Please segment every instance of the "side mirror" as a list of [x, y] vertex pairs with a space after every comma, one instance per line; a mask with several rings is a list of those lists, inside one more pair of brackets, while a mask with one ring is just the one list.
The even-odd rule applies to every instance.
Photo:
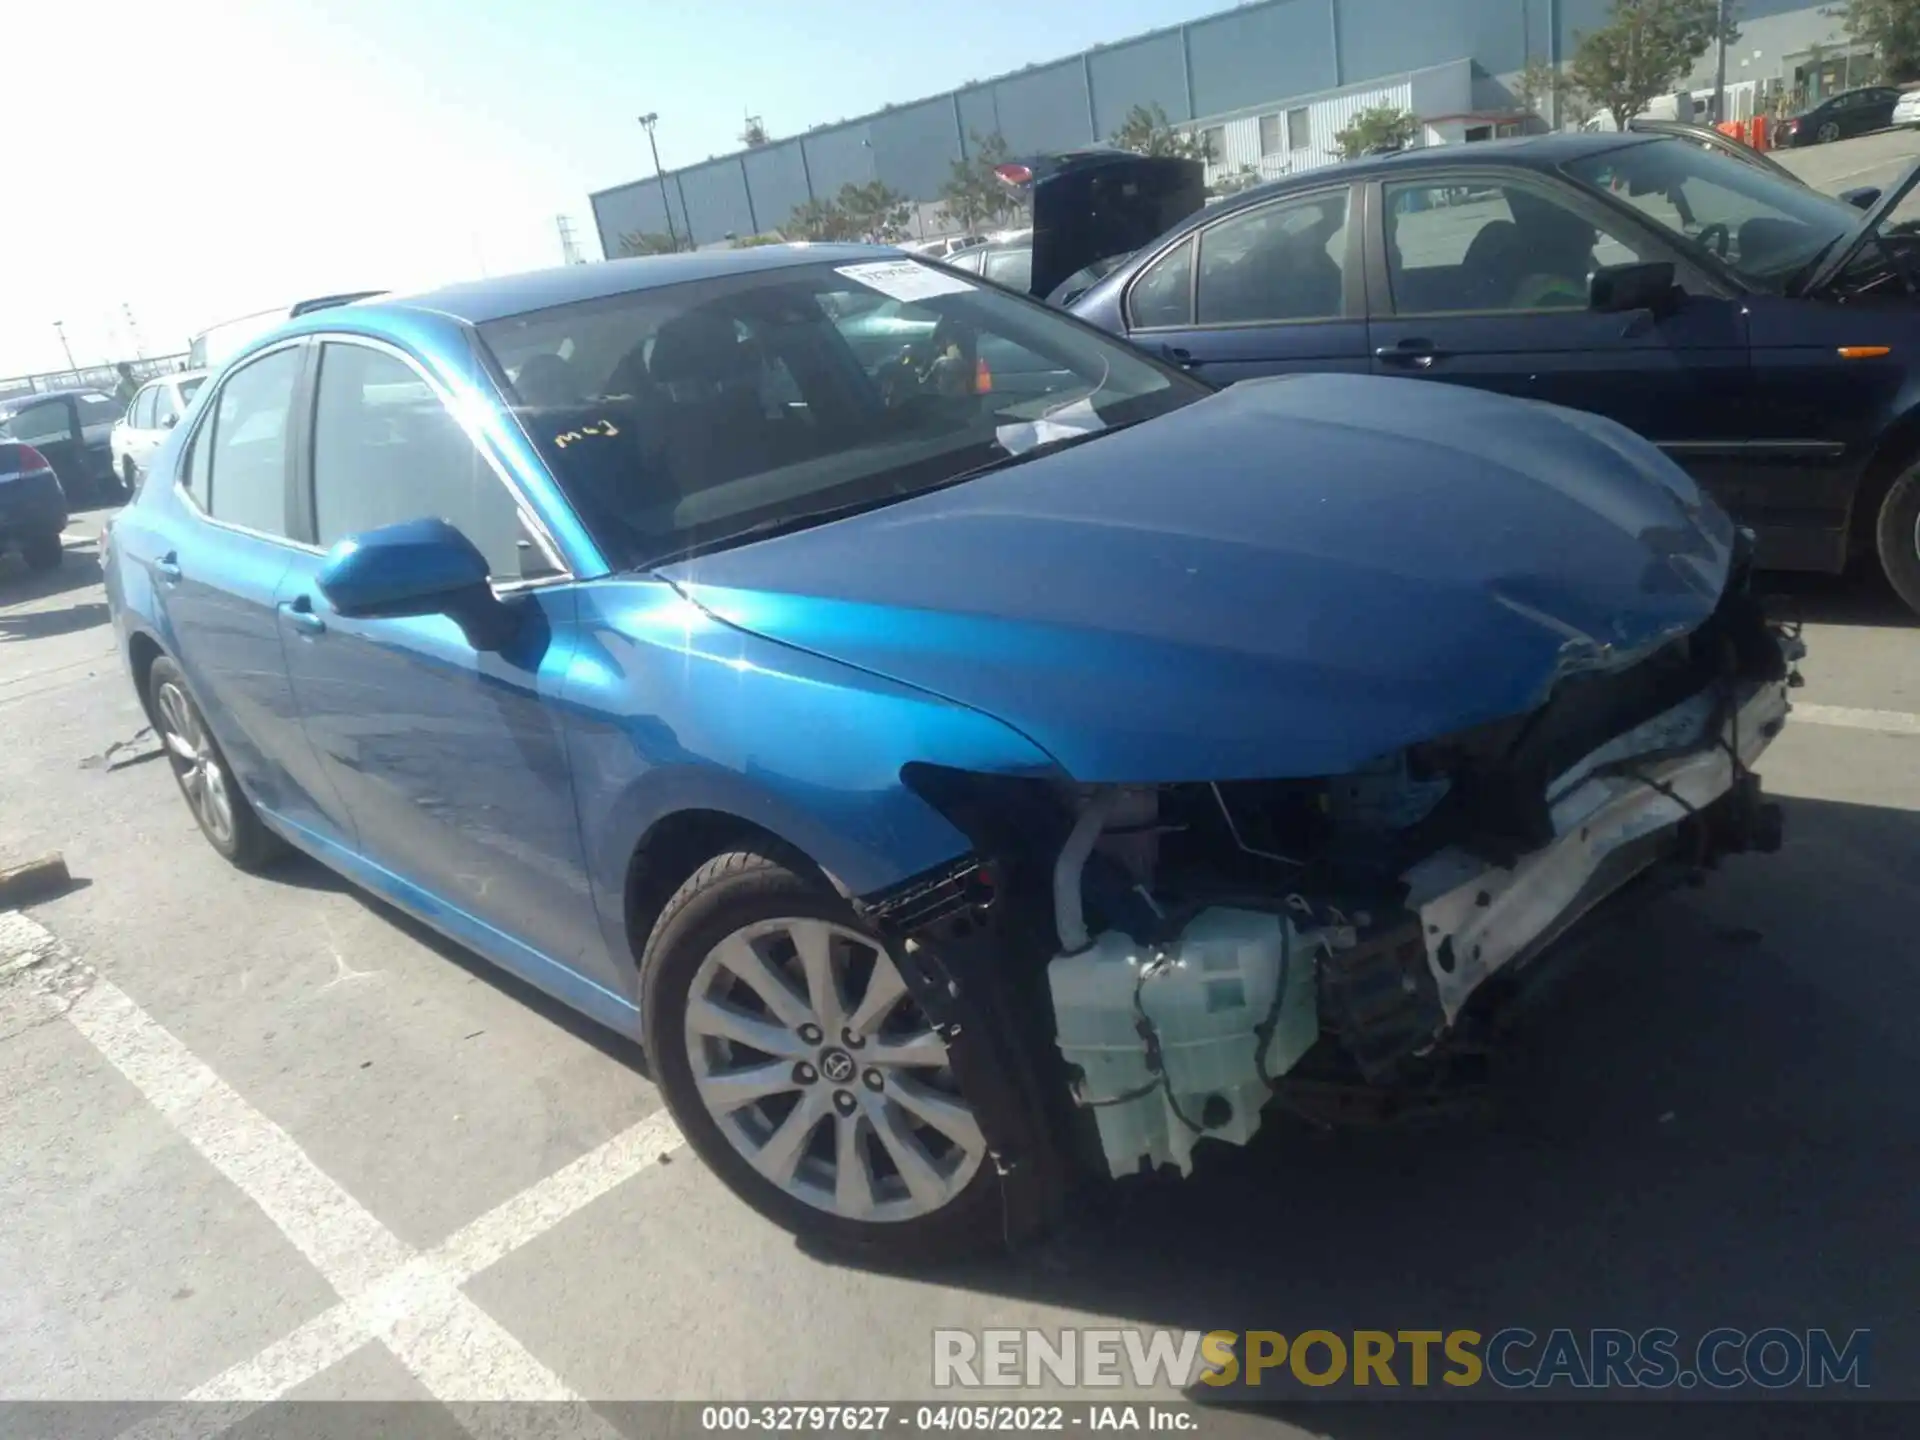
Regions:
[[489, 563], [468, 538], [444, 520], [422, 518], [346, 537], [331, 548], [315, 580], [320, 591], [338, 613], [349, 618], [394, 618], [442, 613], [455, 621], [476, 650], [500, 650], [510, 643], [517, 628], [515, 612], [495, 595], [488, 583]]
[[160, 424], [160, 428], [168, 430], [176, 427], [179, 419], [178, 415], [171, 413], [161, 419]]
[[1838, 199], [1863, 211], [1871, 209], [1881, 196], [1882, 190], [1877, 187], [1858, 187], [1839, 192]]
[[1625, 313], [1650, 310], [1657, 315], [1668, 313], [1677, 307], [1680, 294], [1677, 286], [1675, 265], [1668, 262], [1645, 262], [1600, 267], [1589, 276], [1589, 309], [1602, 313]]

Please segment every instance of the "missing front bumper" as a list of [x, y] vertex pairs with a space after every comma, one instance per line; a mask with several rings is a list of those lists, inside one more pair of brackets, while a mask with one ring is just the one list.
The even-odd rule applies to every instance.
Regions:
[[[1778, 733], [1789, 709], [1785, 680], [1750, 685], [1725, 719], [1712, 694], [1699, 694], [1595, 751], [1561, 777], [1548, 791], [1556, 840], [1504, 869], [1452, 847], [1423, 860], [1405, 874], [1409, 907], [1419, 916], [1428, 968], [1446, 1024], [1455, 1024], [1470, 997], [1492, 976], [1535, 958], [1597, 904], [1673, 851], [1681, 826], [1705, 824], [1707, 812], [1728, 799], [1743, 814], [1756, 807], [1757, 784], [1747, 771]], [[1753, 815], [1755, 848], [1767, 848], [1769, 819]]]

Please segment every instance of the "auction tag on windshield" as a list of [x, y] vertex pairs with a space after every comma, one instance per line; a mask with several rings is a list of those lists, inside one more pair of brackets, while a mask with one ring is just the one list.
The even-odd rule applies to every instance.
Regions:
[[965, 292], [978, 288], [958, 276], [911, 260], [863, 263], [835, 268], [837, 273], [897, 300], [910, 302], [945, 294]]

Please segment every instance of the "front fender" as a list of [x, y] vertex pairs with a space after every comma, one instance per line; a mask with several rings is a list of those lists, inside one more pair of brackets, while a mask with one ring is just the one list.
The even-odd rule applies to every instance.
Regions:
[[734, 817], [766, 830], [807, 855], [848, 894], [871, 894], [965, 853], [969, 843], [948, 821], [902, 784], [901, 769], [914, 760], [996, 774], [1059, 774], [1052, 757], [1000, 721], [919, 690], [734, 629], [684, 599], [662, 581], [631, 581], [582, 587], [579, 643], [562, 690], [584, 842], [601, 927], [616, 958], [636, 949], [626, 932], [625, 883], [632, 855], [658, 824], [680, 813], [703, 810]]

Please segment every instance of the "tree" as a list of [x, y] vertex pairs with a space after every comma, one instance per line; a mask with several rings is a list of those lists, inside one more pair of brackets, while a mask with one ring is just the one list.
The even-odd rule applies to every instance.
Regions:
[[1521, 108], [1551, 125], [1564, 125], [1568, 117], [1564, 114], [1566, 93], [1569, 87], [1562, 71], [1548, 60], [1533, 56], [1519, 73], [1512, 88]]
[[[1575, 55], [1570, 68], [1571, 82], [1595, 108], [1609, 112], [1620, 130], [1656, 96], [1670, 92], [1717, 39], [1720, 0], [1614, 0], [1607, 25], [1578, 35]], [[1729, 7], [1726, 37], [1730, 44], [1738, 37]]]
[[875, 180], [865, 185], [845, 184], [836, 197], [836, 206], [858, 237], [872, 242], [892, 242], [906, 237], [912, 211], [911, 198]]
[[796, 209], [782, 230], [810, 241], [892, 241], [905, 237], [911, 214], [910, 198], [876, 180], [865, 185], [845, 184], [835, 196], [826, 199], [814, 198]]
[[1418, 120], [1411, 112], [1396, 106], [1384, 105], [1369, 108], [1356, 114], [1348, 127], [1338, 132], [1334, 137], [1344, 159], [1354, 159], [1373, 153], [1406, 149], [1419, 134]]
[[1213, 159], [1205, 134], [1192, 134], [1175, 129], [1161, 106], [1154, 103], [1149, 105], [1134, 105], [1110, 139], [1110, 143], [1117, 148], [1148, 156], [1172, 156], [1206, 162]]
[[857, 238], [852, 221], [832, 198], [822, 199], [815, 197], [795, 209], [783, 229], [801, 239], [812, 241], [845, 241]]
[[738, 138], [748, 148], [758, 148], [770, 144], [770, 136], [760, 116], [748, 116], [743, 131]]
[[1017, 213], [1020, 207], [1018, 198], [998, 176], [995, 169], [1012, 159], [1006, 140], [997, 132], [986, 137], [970, 133], [969, 157], [951, 162], [949, 178], [941, 188], [940, 196], [949, 219], [968, 231], [1001, 221]]
[[1842, 19], [1847, 33], [1857, 42], [1871, 45], [1880, 63], [1882, 79], [1895, 84], [1920, 77], [1920, 0], [1845, 0], [1845, 4], [1825, 12]]
[[620, 238], [621, 255], [626, 256], [641, 256], [672, 253], [679, 248], [673, 239], [666, 234], [655, 232], [634, 231], [623, 234]]

